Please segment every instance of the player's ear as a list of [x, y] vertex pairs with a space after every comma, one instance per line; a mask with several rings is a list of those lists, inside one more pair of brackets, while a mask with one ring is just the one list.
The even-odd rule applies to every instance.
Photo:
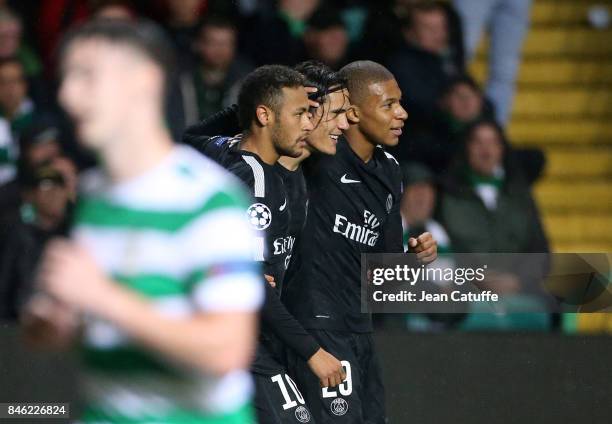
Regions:
[[259, 105], [256, 109], [256, 117], [258, 125], [263, 126], [268, 126], [273, 118], [273, 114], [271, 110], [272, 109], [270, 109], [264, 105]]
[[349, 123], [349, 124], [353, 125], [359, 123], [359, 116], [360, 114], [359, 107], [355, 105], [351, 105], [347, 110], [346, 116]]

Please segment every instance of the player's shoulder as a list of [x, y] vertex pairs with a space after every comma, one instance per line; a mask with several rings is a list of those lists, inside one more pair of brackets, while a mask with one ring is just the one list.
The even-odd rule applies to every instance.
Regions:
[[200, 184], [205, 183], [214, 185], [225, 181], [231, 179], [230, 175], [224, 168], [211, 158], [200, 154], [191, 147], [184, 145], [177, 145], [175, 148], [175, 156], [172, 165], [168, 170], [170, 177], [187, 186], [193, 185], [196, 186]]
[[254, 184], [256, 177], [265, 179], [265, 174], [263, 170], [256, 161], [253, 161], [250, 156], [238, 154], [236, 156], [236, 160], [231, 163], [227, 168], [230, 172], [241, 180], [245, 184], [250, 187]]
[[129, 202], [144, 208], [158, 210], [189, 211], [198, 209], [221, 190], [234, 191], [241, 186], [239, 182], [221, 166], [211, 159], [202, 155], [192, 148], [186, 145], [175, 145], [171, 154], [163, 164], [136, 180], [123, 186], [119, 186], [112, 194], [123, 203]]
[[205, 205], [217, 204], [227, 206], [244, 206], [248, 201], [248, 196], [239, 180], [226, 169], [211, 159], [200, 154], [188, 146], [178, 145], [171, 172], [167, 179], [169, 196], [174, 196], [179, 204], [191, 204], [197, 208], [201, 208]]
[[401, 179], [401, 168], [399, 163], [397, 159], [390, 153], [385, 150], [382, 146], [378, 146], [375, 150], [375, 156], [377, 157], [377, 161], [381, 164], [383, 168], [385, 173], [391, 176], [394, 180]]
[[386, 151], [383, 147], [379, 145], [375, 150], [375, 154], [379, 157], [384, 164], [386, 164], [392, 168], [398, 168], [399, 170], [399, 163], [395, 157], [390, 153]]
[[244, 152], [239, 154], [239, 159], [232, 166], [228, 168], [231, 172], [244, 182], [249, 188], [253, 190], [252, 194], [256, 197], [265, 197], [267, 193], [274, 191], [277, 185], [282, 183], [282, 178], [275, 167], [265, 164], [255, 155]]

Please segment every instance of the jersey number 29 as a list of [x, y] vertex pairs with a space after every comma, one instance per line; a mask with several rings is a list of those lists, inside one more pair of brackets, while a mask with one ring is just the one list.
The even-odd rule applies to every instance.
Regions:
[[[346, 378], [343, 383], [338, 386], [338, 390], [342, 396], [349, 396], [352, 392], [352, 382], [351, 367], [349, 362], [343, 359], [341, 362], [346, 374]], [[334, 398], [338, 396], [338, 394], [335, 390], [331, 390], [327, 387], [322, 389], [322, 398]]]

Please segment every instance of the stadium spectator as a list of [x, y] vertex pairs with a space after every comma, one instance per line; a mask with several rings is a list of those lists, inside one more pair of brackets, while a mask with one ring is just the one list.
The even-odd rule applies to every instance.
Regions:
[[[454, 251], [465, 253], [545, 253], [549, 251], [547, 239], [543, 230], [538, 209], [531, 195], [529, 187], [520, 172], [519, 168], [511, 165], [511, 159], [508, 154], [508, 145], [504, 139], [502, 129], [494, 121], [482, 120], [471, 125], [466, 131], [463, 150], [454, 166], [443, 178], [442, 193], [437, 214], [438, 219], [448, 232]], [[493, 276], [489, 275], [488, 284], [499, 293], [517, 293], [522, 290], [535, 291], [537, 281], [521, 277], [521, 271], [527, 271], [531, 277], [535, 271], [521, 262], [522, 265]], [[534, 265], [542, 268], [541, 275], [544, 275], [546, 265], [536, 261]]]
[[[62, 172], [66, 184], [73, 190], [76, 186], [76, 169], [72, 161], [65, 157], [59, 138], [59, 130], [55, 126], [42, 122], [37, 122], [24, 133], [19, 141], [19, 158], [13, 165], [17, 175], [27, 175], [26, 171], [50, 162], [57, 170]], [[21, 201], [21, 187], [19, 178], [15, 177], [0, 185], [0, 247], [6, 238], [6, 234], [11, 230], [11, 223], [18, 214]]]
[[435, 3], [418, 3], [412, 7], [409, 17], [403, 24], [402, 31], [404, 43], [389, 59], [389, 69], [395, 76], [404, 95], [405, 106], [410, 116], [409, 125], [422, 125], [430, 123], [437, 107], [437, 103], [450, 78], [462, 72], [458, 69], [448, 54], [449, 48], [449, 30], [447, 16], [443, 7]]
[[39, 47], [47, 72], [47, 76], [50, 76], [53, 62], [53, 55], [57, 45], [63, 33], [72, 26], [85, 22], [90, 16], [89, 0], [40, 0], [38, 7], [36, 34]]
[[35, 107], [34, 103], [27, 95], [28, 89], [28, 85], [23, 66], [19, 60], [15, 57], [11, 58], [0, 59], [0, 119], [6, 121], [10, 126], [11, 131], [16, 140], [19, 138], [20, 134], [32, 124], [35, 114]]
[[492, 0], [484, 2], [479, 0], [454, 0], [453, 3], [462, 19], [464, 31], [464, 43], [468, 61], [473, 57], [484, 28], [488, 29], [490, 33], [489, 67], [488, 80], [485, 91], [495, 106], [496, 119], [503, 125], [507, 123], [511, 114], [515, 88], [515, 82], [519, 64], [523, 40], [528, 28], [530, 9], [532, 0]]
[[[403, 240], [405, 251], [408, 251], [408, 240], [425, 232], [429, 232], [437, 242], [438, 257], [433, 266], [437, 268], [443, 268], [450, 269], [456, 266], [452, 253], [452, 249], [447, 231], [436, 219], [434, 215], [438, 192], [435, 175], [424, 165], [414, 162], [407, 162], [401, 164], [402, 172], [402, 180], [404, 189], [400, 206], [401, 210], [403, 230]], [[395, 325], [399, 324], [403, 327], [408, 326], [409, 329], [421, 331], [439, 331], [451, 328], [457, 325], [466, 317], [459, 313], [439, 314], [418, 314], [412, 313], [386, 319], [385, 325]], [[436, 280], [437, 289], [444, 293], [452, 290], [452, 284], [447, 281]]]
[[42, 70], [42, 65], [37, 55], [33, 49], [24, 42], [22, 30], [23, 28], [20, 17], [8, 8], [0, 8], [0, 59], [17, 58], [22, 65], [24, 72], [27, 77], [34, 77], [39, 76]]
[[448, 169], [452, 159], [456, 156], [460, 148], [460, 139], [467, 126], [479, 119], [491, 117], [491, 112], [476, 82], [468, 76], [464, 75], [451, 79], [444, 89], [433, 116], [433, 125], [420, 126], [413, 126], [410, 135], [410, 141], [400, 148], [404, 148], [402, 156], [424, 164], [438, 175]]
[[435, 178], [432, 172], [426, 167], [419, 163], [411, 162], [402, 164], [403, 185], [404, 189], [400, 206], [401, 210], [403, 229], [403, 239], [405, 250], [408, 251], [408, 240], [412, 237], [417, 237], [425, 232], [430, 232], [437, 243], [438, 253], [442, 254], [450, 252], [451, 248], [449, 236], [443, 226], [433, 217], [437, 198], [437, 188], [435, 184]]
[[36, 51], [30, 45], [24, 32], [24, 23], [19, 15], [7, 7], [0, 7], [0, 60], [17, 59], [21, 64], [26, 79], [28, 83], [28, 94], [36, 103], [41, 104], [46, 101], [47, 93], [47, 85], [43, 78], [43, 69], [41, 61]]
[[349, 47], [349, 36], [347, 30], [339, 12], [329, 7], [320, 7], [308, 21], [308, 28], [304, 35], [304, 40], [309, 58], [323, 63], [336, 70], [342, 67], [348, 62]]
[[236, 102], [240, 80], [252, 69], [252, 65], [245, 59], [237, 54], [237, 30], [230, 21], [220, 18], [208, 18], [201, 26], [194, 44], [194, 49], [197, 60], [197, 64], [188, 68], [181, 76], [180, 86], [186, 126], [192, 125], [201, 120]]
[[[402, 27], [409, 21], [412, 8], [424, 4], [424, 0], [389, 0], [370, 4], [368, 16], [364, 26], [358, 49], [360, 57], [379, 61], [386, 64], [390, 56], [401, 47], [404, 41]], [[445, 12], [449, 31], [449, 54], [458, 68], [463, 67], [464, 60], [463, 41], [461, 21], [457, 13], [450, 3], [443, 2], [434, 2]], [[426, 3], [434, 3], [430, 1]]]
[[[491, 104], [484, 97], [477, 83], [470, 76], [464, 75], [452, 79], [445, 89], [434, 117], [434, 124], [430, 127], [415, 127], [410, 136], [409, 145], [404, 146], [408, 151], [405, 156], [425, 164], [437, 174], [442, 173], [448, 169], [453, 159], [458, 153], [461, 148], [461, 139], [466, 129], [471, 124], [482, 119], [493, 119], [494, 112]], [[523, 175], [530, 184], [539, 179], [545, 164], [545, 158], [543, 152], [536, 148], [513, 148], [509, 153], [513, 158], [512, 163], [521, 168]]]
[[308, 21], [319, 6], [320, 0], [279, 0], [277, 8], [270, 12], [266, 9], [261, 10], [251, 18], [248, 24], [250, 30], [245, 33], [243, 38], [245, 51], [249, 54], [256, 65], [260, 65], [277, 63], [287, 65], [293, 65], [304, 60], [306, 55], [303, 39]]
[[[74, 196], [73, 189], [69, 188], [64, 177], [65, 169], [61, 171], [54, 165], [47, 163], [27, 170], [20, 176], [23, 201], [20, 215], [10, 224], [11, 230], [0, 254], [0, 320], [13, 320], [17, 318], [20, 306], [24, 304], [31, 293], [33, 288], [32, 284], [37, 263], [48, 240], [55, 236], [65, 233], [66, 214], [71, 200]], [[77, 177], [73, 174], [72, 179]]]
[[205, 10], [206, 0], [166, 0], [167, 12], [165, 26], [170, 38], [173, 43], [180, 62], [191, 60], [192, 44], [198, 33], [200, 19]]

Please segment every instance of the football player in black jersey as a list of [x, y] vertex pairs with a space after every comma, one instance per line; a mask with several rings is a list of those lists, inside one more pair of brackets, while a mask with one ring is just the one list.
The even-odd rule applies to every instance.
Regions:
[[[350, 126], [338, 142], [336, 156], [315, 155], [303, 164], [308, 188], [309, 206], [305, 227], [295, 247], [287, 276], [283, 299], [289, 309], [327, 351], [341, 359], [346, 371], [346, 379], [338, 388], [321, 387], [300, 358], [289, 351], [289, 371], [298, 381], [317, 423], [385, 423], [384, 388], [371, 334], [372, 330], [371, 315], [360, 313], [360, 254], [372, 252], [403, 252], [401, 220], [399, 210], [401, 194], [401, 176], [398, 162], [380, 146], [397, 145], [407, 113], [400, 104], [401, 92], [392, 74], [381, 65], [367, 60], [348, 64], [340, 73], [347, 81], [352, 105], [347, 114]], [[436, 258], [436, 244], [429, 233], [408, 241], [411, 248], [424, 263]]]
[[292, 244], [299, 235], [305, 222], [307, 207], [307, 188], [301, 164], [312, 155], [320, 154], [335, 155], [338, 138], [342, 135], [342, 131], [348, 129], [348, 122], [346, 116], [349, 105], [348, 91], [344, 80], [338, 74], [322, 63], [314, 61], [308, 61], [299, 64], [294, 68], [305, 77], [305, 84], [310, 88], [317, 89], [309, 95], [310, 99], [316, 101], [317, 107], [311, 107], [312, 117], [314, 128], [307, 138], [307, 144], [302, 155], [296, 158], [283, 156], [278, 160], [277, 169], [282, 176], [288, 194], [291, 213], [291, 232], [294, 236]]
[[[298, 389], [282, 367], [275, 341], [277, 336], [283, 344], [305, 360], [324, 386], [337, 386], [345, 376], [340, 362], [321, 348], [316, 342], [286, 310], [269, 287], [266, 302], [262, 311], [262, 342], [253, 368], [257, 385], [257, 395], [255, 403], [261, 422], [313, 422]], [[348, 96], [345, 86], [335, 73], [323, 65], [305, 64], [301, 68], [308, 77], [305, 83], [318, 92], [312, 97], [322, 103], [320, 108], [313, 109], [315, 128], [308, 136], [308, 152], [296, 158], [283, 157], [286, 168], [277, 164], [276, 168], [287, 185], [287, 199], [291, 218], [288, 238], [270, 238], [271, 252], [290, 252], [294, 239], [304, 223], [306, 198], [304, 183], [299, 164], [313, 149], [334, 154], [337, 137], [349, 126], [346, 120]], [[237, 117], [236, 108], [230, 108], [188, 129], [183, 139], [203, 153], [213, 157], [225, 166], [232, 168], [240, 161], [240, 137], [209, 137], [210, 134], [235, 134], [241, 130]], [[246, 180], [254, 190], [253, 178]], [[281, 188], [276, 186], [278, 192], [274, 195], [279, 196]], [[278, 276], [278, 282], [282, 284], [282, 278]], [[266, 181], [271, 178], [266, 172]]]

